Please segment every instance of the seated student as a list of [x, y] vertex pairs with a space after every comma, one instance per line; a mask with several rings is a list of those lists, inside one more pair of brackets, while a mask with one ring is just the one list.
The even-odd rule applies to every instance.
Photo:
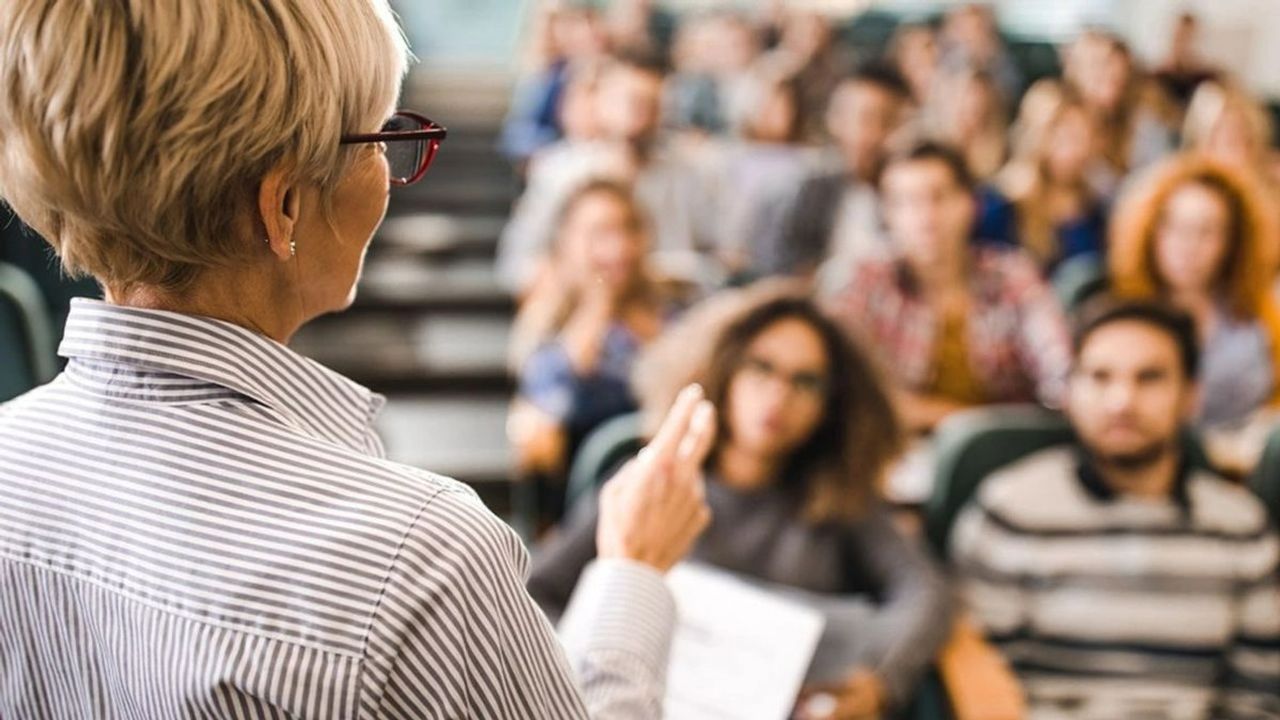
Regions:
[[874, 184], [875, 173], [884, 157], [889, 139], [901, 126], [909, 92], [904, 80], [892, 69], [868, 64], [840, 82], [831, 97], [825, 118], [829, 134], [834, 139], [840, 163], [838, 168], [813, 175], [779, 202], [786, 207], [782, 233], [760, 238], [755, 270], [762, 275], [810, 275], [823, 263], [831, 257], [850, 258], [880, 251], [882, 242], [878, 204]]
[[841, 321], [876, 350], [895, 387], [898, 408], [911, 430], [928, 431], [953, 411], [975, 405], [998, 402], [1057, 402], [1070, 363], [1069, 335], [1063, 313], [1033, 262], [1019, 250], [969, 242], [976, 213], [973, 181], [961, 156], [946, 146], [924, 141], [890, 156], [879, 179], [892, 252], [883, 258], [865, 258], [854, 265], [844, 286], [832, 294], [830, 302]]
[[1277, 538], [1263, 505], [1244, 488], [1192, 465], [1181, 449], [1180, 430], [1196, 405], [1198, 356], [1195, 327], [1188, 316], [1167, 306], [1136, 303], [1110, 304], [1089, 311], [1077, 334], [1067, 407], [1079, 444], [1045, 450], [996, 472], [984, 481], [952, 530], [950, 548], [968, 606], [992, 640], [1000, 644], [1026, 687], [1032, 718], [1137, 718], [1274, 717], [1280, 712], [1280, 600]]
[[[713, 522], [689, 557], [804, 594], [829, 614], [828, 632], [858, 646], [838, 656], [847, 662], [838, 672], [848, 684], [846, 695], [870, 702], [875, 714], [906, 699], [922, 669], [929, 663], [949, 628], [948, 597], [932, 564], [918, 548], [899, 534], [877, 495], [877, 484], [902, 442], [892, 409], [869, 360], [806, 296], [761, 285], [725, 293], [697, 308], [647, 355], [637, 373], [637, 384], [651, 417], [659, 415], [682, 376], [700, 379], [718, 409], [721, 429], [707, 463], [707, 499]], [[595, 509], [585, 505], [566, 529], [537, 551], [528, 585], [531, 595], [553, 618], [563, 609], [584, 567], [595, 555]]]
[[609, 59], [599, 71], [594, 105], [597, 115], [597, 140], [576, 143], [561, 152], [534, 158], [529, 170], [528, 184], [501, 235], [497, 261], [498, 278], [518, 296], [524, 296], [533, 288], [543, 261], [553, 242], [556, 214], [572, 191], [591, 178], [604, 177], [634, 182], [636, 194], [653, 222], [653, 261], [669, 274], [703, 282], [714, 275], [715, 265], [702, 255], [716, 245], [717, 188], [697, 161], [670, 144], [660, 130], [663, 71], [651, 58], [631, 55]]
[[1199, 84], [1190, 100], [1182, 128], [1182, 148], [1203, 153], [1228, 164], [1259, 175], [1273, 194], [1280, 186], [1280, 157], [1272, 146], [1273, 129], [1272, 120], [1265, 105], [1240, 84], [1223, 79], [1206, 81]]
[[1122, 297], [1141, 299], [1163, 297], [1188, 312], [1194, 319], [1203, 350], [1200, 380], [1204, 391], [1196, 422], [1211, 429], [1247, 425], [1256, 413], [1280, 402], [1277, 361], [1280, 356], [1280, 311], [1270, 288], [1275, 274], [1276, 246], [1280, 240], [1274, 216], [1256, 180], [1237, 169], [1199, 155], [1182, 154], [1163, 162], [1133, 186], [1116, 208], [1109, 262], [1115, 292]]
[[1078, 92], [1090, 109], [1099, 127], [1105, 167], [1100, 167], [1091, 172], [1091, 181], [1096, 189], [1106, 194], [1112, 194], [1127, 174], [1161, 159], [1173, 149], [1173, 131], [1152, 102], [1152, 94], [1127, 42], [1116, 34], [1099, 28], [1091, 28], [1084, 31], [1063, 49], [1063, 77], [1065, 82]]
[[801, 127], [799, 87], [793, 79], [755, 72], [742, 85], [730, 117], [735, 137], [719, 146], [715, 162], [725, 188], [734, 188], [724, 199], [721, 223], [723, 231], [721, 243], [725, 263], [732, 273], [749, 274], [762, 262], [762, 250], [771, 246], [784, 232], [782, 225], [786, 218], [786, 205], [772, 200], [794, 192], [815, 165], [814, 149], [798, 144]]
[[[509, 428], [521, 469], [536, 476], [559, 477], [582, 438], [602, 421], [637, 409], [628, 386], [632, 365], [640, 349], [659, 333], [671, 309], [666, 290], [655, 280], [646, 263], [649, 242], [646, 220], [629, 186], [610, 180], [593, 180], [575, 191], [562, 209], [554, 251], [543, 278], [519, 312], [513, 330], [510, 362], [520, 384]], [[550, 505], [558, 509], [563, 503], [553, 496]]]
[[919, 131], [921, 135], [951, 145], [961, 151], [971, 172], [983, 182], [991, 177], [1006, 163], [1008, 152], [1008, 122], [1004, 99], [994, 77], [987, 71], [968, 63], [945, 64], [940, 68], [932, 90], [922, 113]]
[[1023, 99], [1014, 129], [1015, 145], [1013, 158], [996, 178], [997, 185], [1008, 201], [1002, 224], [1010, 244], [1022, 246], [1049, 275], [1062, 262], [1081, 256], [1090, 256], [1102, 262], [1106, 237], [1106, 209], [1104, 200], [1089, 184], [1089, 170], [1102, 162], [1097, 127], [1089, 109], [1073, 90], [1059, 81], [1045, 79], [1034, 84]]

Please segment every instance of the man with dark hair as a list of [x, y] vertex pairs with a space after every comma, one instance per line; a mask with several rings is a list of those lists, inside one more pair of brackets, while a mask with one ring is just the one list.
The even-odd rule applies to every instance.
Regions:
[[895, 398], [899, 414], [913, 432], [928, 433], [950, 414], [981, 404], [1037, 402], [1053, 407], [1060, 403], [1070, 365], [1070, 332], [1060, 304], [1031, 259], [1020, 250], [972, 243], [977, 209], [973, 181], [961, 156], [947, 145], [924, 141], [897, 150], [886, 159], [877, 181], [885, 225], [885, 248], [878, 253], [832, 262], [823, 270], [821, 292], [848, 327], [873, 347], [896, 389]]
[[1197, 404], [1198, 349], [1193, 321], [1182, 312], [1162, 305], [1105, 302], [1087, 312], [1075, 335], [1074, 362], [1066, 405], [1078, 442], [1039, 452], [986, 478], [952, 532], [951, 551], [969, 607], [992, 640], [1000, 644], [1024, 682], [1034, 717], [1113, 718], [1273, 717], [1280, 713], [1280, 593], [1277, 588], [1278, 544], [1264, 506], [1246, 490], [1197, 465], [1184, 449], [1182, 429]]
[[861, 68], [840, 82], [831, 96], [826, 117], [827, 128], [836, 145], [840, 162], [839, 168], [814, 175], [804, 182], [794, 197], [778, 200], [789, 204], [783, 215], [782, 230], [749, 242], [751, 247], [759, 248], [756, 267], [763, 274], [811, 274], [828, 258], [834, 256], [855, 256], [875, 249], [880, 241], [880, 221], [874, 177], [885, 155], [889, 138], [900, 128], [910, 93], [905, 80], [891, 67], [871, 63]]

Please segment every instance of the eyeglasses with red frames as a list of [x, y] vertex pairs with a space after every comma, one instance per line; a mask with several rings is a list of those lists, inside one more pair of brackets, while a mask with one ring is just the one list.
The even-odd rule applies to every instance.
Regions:
[[415, 112], [402, 110], [394, 113], [378, 133], [345, 135], [340, 138], [340, 144], [385, 143], [391, 183], [398, 186], [413, 185], [424, 176], [438, 152], [441, 143], [447, 136], [446, 128]]

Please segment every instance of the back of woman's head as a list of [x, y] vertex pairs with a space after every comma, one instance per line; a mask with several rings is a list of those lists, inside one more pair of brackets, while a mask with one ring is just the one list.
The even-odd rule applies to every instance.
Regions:
[[316, 184], [326, 200], [348, 168], [352, 151], [339, 148], [341, 134], [374, 131], [393, 109], [408, 54], [386, 0], [238, 0], [85, 2], [81, 0], [4, 0], [0, 10], [0, 196], [51, 243], [69, 271], [92, 275], [109, 287], [148, 285], [174, 290], [184, 287], [204, 268], [230, 264], [245, 256], [253, 228], [248, 219], [260, 180], [273, 167], [285, 162], [297, 181]]
[[653, 346], [637, 365], [634, 385], [650, 426], [670, 405], [679, 387], [691, 381], [701, 383], [718, 411], [721, 431], [709, 460], [713, 465], [728, 442], [733, 442], [734, 418], [730, 417], [730, 387], [744, 366], [748, 350], [759, 337], [785, 321], [799, 321], [819, 338], [825, 358], [821, 416], [809, 434], [782, 459], [783, 482], [802, 492], [804, 517], [814, 523], [856, 519], [875, 498], [888, 465], [902, 449], [903, 437], [888, 395], [870, 358], [816, 305], [803, 288], [788, 282], [768, 282], [709, 300]]

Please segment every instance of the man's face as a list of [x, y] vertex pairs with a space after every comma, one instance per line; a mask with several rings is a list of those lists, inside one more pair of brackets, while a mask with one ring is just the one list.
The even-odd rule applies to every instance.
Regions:
[[832, 96], [827, 116], [828, 130], [838, 145], [848, 167], [862, 180], [867, 181], [884, 154], [885, 143], [898, 127], [901, 113], [901, 101], [894, 94], [879, 86], [864, 81], [851, 81], [840, 84]]
[[895, 245], [913, 264], [928, 267], [951, 257], [967, 243], [976, 215], [976, 205], [973, 197], [957, 179], [946, 162], [931, 157], [897, 162], [885, 169], [881, 184], [884, 213], [890, 236]]
[[1194, 385], [1183, 373], [1177, 342], [1167, 333], [1139, 320], [1118, 320], [1098, 328], [1090, 335], [1079, 353], [1069, 386], [1067, 410], [1078, 435], [1087, 450], [1102, 462], [1123, 467], [1140, 467], [1159, 459], [1175, 447], [1180, 426], [1190, 415], [1195, 403]]

